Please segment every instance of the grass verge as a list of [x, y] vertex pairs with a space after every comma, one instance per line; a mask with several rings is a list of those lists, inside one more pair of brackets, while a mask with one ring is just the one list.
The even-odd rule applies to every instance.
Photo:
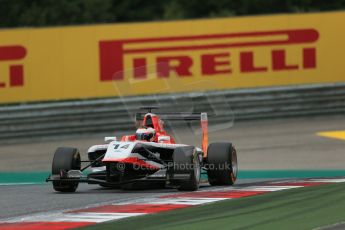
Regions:
[[257, 196], [224, 201], [216, 203], [154, 214], [124, 219], [118, 221], [99, 224], [83, 228], [83, 230], [112, 229], [139, 229], [143, 230], [166, 229], [172, 230], [191, 229], [281, 229], [310, 229], [335, 223], [340, 222], [345, 220], [345, 183], [340, 183], [294, 189], [269, 193]]

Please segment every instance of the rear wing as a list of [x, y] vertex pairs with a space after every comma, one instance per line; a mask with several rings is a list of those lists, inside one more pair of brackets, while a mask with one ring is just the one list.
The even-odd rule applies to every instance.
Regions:
[[[208, 140], [208, 116], [206, 112], [200, 113], [178, 112], [180, 113], [153, 113], [156, 115], [160, 117], [160, 119], [169, 121], [176, 121], [180, 120], [189, 121], [200, 121], [202, 132], [202, 147], [204, 154], [205, 158], [207, 154]], [[136, 122], [142, 121], [147, 113], [148, 112], [137, 112], [135, 118]]]
[[[197, 113], [181, 112], [175, 113], [177, 112], [171, 112], [173, 113], [166, 112], [162, 113], [158, 112], [159, 113], [154, 112], [154, 114], [158, 116], [163, 120], [187, 120], [194, 121], [192, 120], [198, 121], [196, 120], [201, 120], [201, 116], [205, 116], [207, 120], [207, 113]], [[148, 112], [138, 112], [135, 117], [137, 122], [143, 119], [147, 113]]]

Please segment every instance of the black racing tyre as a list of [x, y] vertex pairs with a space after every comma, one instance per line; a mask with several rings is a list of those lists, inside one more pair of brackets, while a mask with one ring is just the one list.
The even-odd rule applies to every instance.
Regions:
[[[60, 175], [61, 170], [63, 170], [67, 172], [69, 170], [80, 170], [81, 168], [81, 162], [80, 155], [78, 149], [75, 148], [59, 147], [56, 151], [54, 155], [52, 166], [52, 175]], [[77, 188], [79, 183], [77, 182], [71, 182], [53, 181], [53, 187], [55, 191], [62, 192], [75, 192]]]
[[[172, 174], [171, 176], [174, 182], [172, 183], [177, 185], [178, 190], [183, 191], [193, 191], [198, 190], [200, 182], [201, 170], [201, 157], [200, 155], [193, 146], [187, 146], [185, 147], [179, 147], [174, 150], [173, 157], [173, 161], [174, 165], [172, 170]], [[180, 175], [185, 175], [189, 178], [185, 179], [178, 179]]]
[[212, 185], [233, 185], [237, 178], [237, 167], [238, 169], [237, 160], [237, 155], [235, 147], [230, 143], [223, 142], [225, 143], [212, 143], [208, 146], [207, 155], [207, 171], [209, 183]]

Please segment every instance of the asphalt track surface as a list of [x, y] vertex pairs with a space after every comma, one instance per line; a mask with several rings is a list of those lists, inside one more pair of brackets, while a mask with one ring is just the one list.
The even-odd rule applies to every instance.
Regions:
[[[51, 185], [31, 185], [9, 186], [1, 186], [0, 189], [0, 221], [7, 218], [16, 217], [24, 215], [33, 214], [50, 211], [73, 209], [80, 208], [91, 205], [95, 205], [108, 202], [117, 203], [130, 201], [132, 199], [147, 198], [180, 193], [175, 189], [160, 189], [150, 190], [128, 191], [117, 189], [112, 189], [102, 188], [97, 185], [93, 185], [81, 184], [76, 193], [65, 193], [65, 194], [54, 192]], [[263, 181], [269, 181], [267, 180], [254, 180], [246, 179], [238, 182], [237, 185], [245, 185], [254, 184]], [[204, 190], [215, 188], [208, 185], [204, 185], [199, 190]]]
[[[266, 169], [344, 169], [345, 155], [344, 149], [345, 141], [316, 136], [316, 132], [339, 130], [345, 130], [345, 117], [335, 116], [323, 117], [276, 120], [255, 121], [236, 123], [231, 128], [219, 129], [210, 133], [210, 142], [217, 141], [231, 141], [237, 146], [239, 165], [240, 169], [253, 169], [257, 170]], [[106, 189], [100, 188], [96, 185], [81, 185], [76, 194], [60, 194], [53, 191], [51, 185], [12, 185], [10, 186], [0, 186], [0, 219], [55, 210], [73, 209], [104, 202], [120, 202], [136, 198], [152, 197], [161, 194], [168, 194], [177, 192], [172, 189], [140, 191], [129, 191]], [[89, 145], [102, 143], [102, 136], [95, 136], [65, 139], [61, 139], [24, 144], [1, 146], [0, 151], [1, 158], [0, 165], [0, 172], [27, 171], [49, 171], [54, 150], [60, 146], [74, 146], [80, 148], [83, 158]], [[200, 142], [200, 136], [189, 130], [176, 129], [174, 133], [176, 138], [187, 144], [195, 144]], [[256, 182], [252, 180], [239, 180], [237, 184]], [[114, 132], [118, 136], [122, 133]], [[208, 189], [208, 186], [201, 189]]]

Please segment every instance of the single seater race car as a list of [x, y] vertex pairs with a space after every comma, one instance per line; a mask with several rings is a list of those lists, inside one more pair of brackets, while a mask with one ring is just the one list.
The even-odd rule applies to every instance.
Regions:
[[[144, 113], [140, 112], [136, 114], [136, 121], [140, 126], [134, 135], [125, 135], [119, 140], [115, 137], [105, 137], [105, 144], [91, 146], [88, 150], [88, 160], [82, 162], [78, 148], [60, 147], [55, 152], [52, 164], [52, 172], [46, 180], [52, 182], [54, 190], [60, 192], [75, 192], [79, 183], [98, 184], [104, 187], [110, 187], [127, 189], [152, 188], [156, 186], [165, 187], [172, 187], [182, 191], [193, 191], [198, 190], [202, 172], [206, 172], [210, 185], [233, 185], [237, 178], [237, 155], [235, 147], [229, 142], [220, 142], [208, 144], [208, 120], [207, 113], [153, 113], [151, 109], [158, 109], [153, 107], [143, 107], [148, 110]], [[168, 135], [164, 128], [163, 119], [172, 120], [200, 121], [202, 133], [202, 141], [201, 148], [184, 144], [177, 144], [172, 136]], [[89, 173], [83, 172], [90, 167]], [[82, 163], [89, 163], [83, 167]]]

